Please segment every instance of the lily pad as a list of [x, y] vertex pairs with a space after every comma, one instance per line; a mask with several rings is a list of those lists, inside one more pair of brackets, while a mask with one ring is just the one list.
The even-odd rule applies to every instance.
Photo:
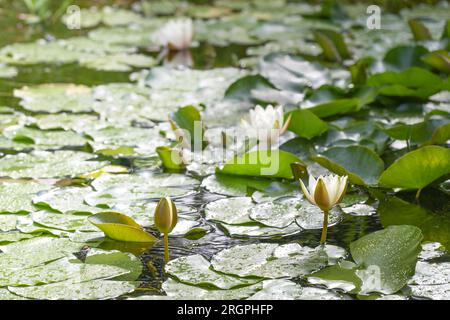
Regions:
[[87, 300], [110, 299], [115, 298], [124, 294], [132, 292], [136, 289], [136, 284], [132, 282], [122, 281], [118, 281], [98, 279], [91, 281], [76, 283], [78, 282], [66, 281], [39, 286], [21, 287], [8, 287], [8, 290], [17, 295], [31, 299], [48, 300]]
[[[388, 187], [394, 187], [406, 189], [422, 189], [440, 177], [450, 173], [450, 150], [446, 148], [435, 146], [426, 146], [409, 153], [398, 159], [380, 175], [379, 184]], [[404, 174], [408, 171], [408, 175]]]
[[[295, 243], [283, 245], [261, 243], [234, 247], [221, 251], [213, 257], [211, 263], [214, 270], [228, 274], [236, 275], [242, 277], [278, 278], [285, 277], [293, 277], [304, 276], [325, 266], [329, 263], [327, 249], [303, 247]], [[342, 256], [346, 253], [343, 250]]]
[[143, 228], [132, 219], [125, 215], [119, 213], [113, 212], [104, 212], [102, 213], [98, 213], [94, 215], [89, 217], [89, 221], [101, 230], [110, 238], [114, 240], [122, 241], [127, 242], [155, 242], [156, 238], [150, 234], [144, 231]]
[[41, 191], [47, 190], [52, 187], [49, 185], [42, 184], [30, 182], [27, 183], [4, 183], [0, 184], [0, 198], [2, 199], [0, 202], [0, 212], [21, 213], [35, 211], [36, 209], [31, 202], [33, 195]]
[[57, 177], [76, 176], [102, 168], [109, 163], [102, 161], [95, 161], [95, 156], [84, 152], [68, 151], [63, 151], [48, 152], [44, 151], [37, 151], [27, 154], [8, 155], [0, 159], [0, 176], [8, 176], [12, 178], [50, 178]]
[[377, 154], [368, 148], [360, 146], [351, 146], [347, 147], [334, 147], [327, 150], [320, 155], [313, 158], [316, 162], [339, 175], [348, 175], [351, 182], [362, 185], [375, 185], [384, 168], [383, 162]]
[[254, 151], [247, 153], [242, 157], [236, 156], [225, 164], [218, 172], [231, 175], [252, 176], [274, 177], [279, 178], [292, 178], [293, 176], [291, 169], [290, 164], [296, 162], [302, 162], [296, 156], [288, 152], [280, 150], [264, 150], [260, 151]]
[[84, 203], [84, 198], [94, 191], [89, 187], [67, 187], [65, 188], [55, 188], [46, 192], [42, 192], [33, 197], [32, 201], [36, 206], [58, 211], [58, 212], [67, 214], [76, 213], [95, 213], [101, 210], [100, 208], [90, 206]]
[[226, 289], [226, 290], [247, 285], [253, 284], [259, 280], [243, 279], [221, 274], [216, 272], [210, 268], [210, 262], [200, 255], [191, 255], [193, 256], [181, 257], [171, 261], [165, 266], [165, 271], [170, 275], [174, 277], [180, 282], [191, 285], [209, 287], [213, 287], [216, 289]]

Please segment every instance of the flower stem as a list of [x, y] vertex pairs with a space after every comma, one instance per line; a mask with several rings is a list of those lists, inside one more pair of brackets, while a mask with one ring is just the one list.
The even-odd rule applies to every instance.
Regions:
[[327, 237], [328, 221], [328, 211], [324, 211], [324, 216], [322, 232], [320, 243], [322, 245], [324, 245], [326, 241]]
[[166, 264], [168, 261], [169, 263], [170, 258], [169, 257], [169, 240], [168, 233], [165, 233], [164, 236], [164, 255]]
[[415, 198], [418, 203], [421, 193], [422, 189], [418, 189], [418, 190], [415, 197]]

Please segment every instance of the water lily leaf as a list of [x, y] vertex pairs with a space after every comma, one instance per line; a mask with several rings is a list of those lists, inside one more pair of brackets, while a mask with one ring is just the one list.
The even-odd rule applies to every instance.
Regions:
[[292, 117], [288, 129], [289, 130], [295, 133], [300, 137], [310, 139], [323, 133], [328, 129], [328, 124], [323, 121], [312, 112], [308, 110], [300, 110], [291, 111], [287, 116], [291, 115]]
[[40, 211], [36, 212], [32, 212], [31, 216], [34, 222], [40, 225], [51, 228], [56, 229], [73, 232], [74, 231], [95, 231], [97, 230], [93, 225], [89, 223], [87, 216], [78, 215], [74, 215], [60, 214], [44, 211]]
[[[182, 129], [187, 131], [190, 135], [190, 142], [192, 150], [200, 148], [195, 144], [201, 143], [201, 149], [205, 148], [207, 143], [204, 139], [204, 133], [201, 115], [197, 108], [193, 106], [187, 106], [178, 109], [172, 116], [173, 121], [176, 123], [178, 127]], [[200, 125], [200, 129], [195, 127]]]
[[220, 173], [233, 175], [252, 176], [260, 176], [280, 178], [284, 178], [291, 179], [293, 176], [290, 166], [291, 163], [298, 162], [302, 163], [302, 161], [292, 154], [285, 151], [277, 150], [263, 150], [261, 151], [255, 151], [247, 153], [243, 157], [237, 156], [225, 164], [225, 166], [221, 169], [216, 169]]
[[165, 271], [170, 275], [174, 277], [180, 282], [191, 285], [209, 287], [213, 287], [216, 289], [230, 289], [256, 283], [259, 280], [251, 279], [243, 279], [218, 273], [211, 269], [209, 261], [200, 255], [190, 255], [192, 256], [181, 257], [171, 261], [165, 266]]
[[292, 281], [279, 279], [273, 280], [266, 280], [262, 282], [262, 289], [247, 299], [250, 300], [339, 300], [343, 299], [343, 296], [328, 290], [310, 287], [304, 287]]
[[[281, 198], [271, 202], [267, 202], [259, 204], [248, 209], [248, 213], [251, 219], [269, 227], [280, 228], [285, 228], [295, 221], [302, 229], [321, 229], [323, 225], [323, 213], [318, 209], [303, 199], [295, 198]], [[329, 222], [329, 226], [335, 225], [336, 223], [340, 221], [340, 213], [338, 209], [330, 211]]]
[[384, 167], [383, 161], [380, 158], [375, 152], [366, 147], [360, 146], [351, 146], [347, 147], [336, 147], [330, 148], [318, 156], [313, 157], [312, 159], [331, 171], [332, 171], [339, 175], [348, 175], [351, 182], [362, 185], [373, 185], [377, 184], [378, 178], [383, 171]]
[[108, 237], [114, 240], [129, 242], [155, 242], [156, 238], [150, 234], [144, 231], [141, 226], [128, 216], [115, 212], [102, 212], [89, 217], [89, 221], [104, 232]]
[[[242, 277], [249, 277], [274, 278], [303, 276], [315, 271], [328, 264], [328, 257], [327, 250], [319, 247], [315, 249], [301, 246], [295, 243], [282, 245], [263, 243], [239, 246], [224, 250], [215, 255], [211, 261], [214, 270], [228, 274], [232, 274]], [[340, 253], [344, 255], [345, 251]]]
[[8, 287], [8, 290], [17, 295], [28, 298], [42, 300], [87, 300], [112, 299], [127, 293], [133, 292], [136, 287], [136, 283], [132, 282], [107, 280], [99, 279], [98, 280], [88, 281], [79, 283], [75, 283], [70, 280], [51, 284], [37, 286], [23, 287]]
[[404, 98], [408, 97], [422, 99], [426, 99], [431, 96], [447, 87], [449, 85], [438, 76], [424, 69], [413, 67], [399, 72], [389, 71], [373, 75], [368, 80], [368, 85], [373, 86], [378, 88], [380, 94], [391, 97]]
[[18, 70], [14, 67], [5, 65], [0, 63], [0, 78], [11, 78], [15, 77], [18, 73]]
[[423, 41], [432, 40], [432, 37], [429, 30], [428, 29], [419, 19], [410, 19], [408, 22], [409, 25], [412, 33], [413, 33], [414, 39], [417, 41]]
[[314, 36], [316, 41], [322, 48], [325, 59], [330, 61], [337, 62], [350, 58], [351, 56], [350, 52], [344, 40], [343, 36], [339, 33], [333, 30], [322, 29], [318, 29], [314, 31]]
[[233, 225], [225, 224], [220, 224], [220, 226], [228, 236], [236, 238], [251, 239], [267, 239], [285, 237], [300, 233], [301, 229], [297, 224], [291, 223], [288, 227], [284, 228], [267, 227], [262, 224], [256, 222], [253, 224]]
[[420, 252], [420, 243], [422, 239], [422, 235], [419, 229], [415, 227], [406, 225], [395, 226], [369, 234], [355, 241], [350, 244], [350, 251], [356, 263], [348, 261], [342, 261], [337, 265], [330, 266], [312, 274], [308, 277], [308, 281], [313, 284], [324, 285], [331, 289], [338, 288], [347, 292], [368, 294], [366, 293], [377, 292], [387, 294], [391, 294], [396, 292], [405, 286], [409, 279], [414, 275], [418, 253]]
[[[379, 180], [380, 185], [388, 187], [408, 189], [422, 189], [440, 177], [450, 173], [450, 151], [449, 149], [437, 146], [426, 146], [408, 153], [395, 161], [392, 165], [383, 172]], [[404, 174], [408, 171], [408, 175]]]
[[94, 140], [90, 143], [96, 153], [98, 153], [113, 156], [118, 156], [123, 155], [127, 156], [134, 155], [141, 155], [150, 156], [155, 155], [155, 148], [168, 142], [161, 136], [158, 130], [151, 128], [140, 128], [128, 126], [116, 126], [108, 126], [85, 131], [86, 134]]
[[274, 85], [271, 84], [268, 80], [263, 77], [259, 75], [248, 75], [238, 80], [232, 84], [230, 86], [225, 93], [225, 98], [229, 99], [242, 100], [256, 103], [261, 102], [253, 96], [253, 92], [262, 90], [275, 89]]
[[36, 209], [31, 202], [33, 195], [41, 191], [51, 189], [51, 186], [42, 184], [27, 182], [29, 183], [4, 183], [0, 184], [0, 212], [21, 213], [35, 211]]
[[74, 132], [70, 131], [45, 131], [36, 129], [26, 128], [9, 127], [3, 131], [3, 135], [8, 138], [14, 141], [28, 143], [40, 148], [51, 149], [55, 149], [60, 148], [65, 146], [80, 147], [84, 146], [88, 141], [86, 138]]
[[98, 265], [113, 266], [127, 271], [127, 273], [122, 275], [114, 276], [114, 280], [129, 281], [136, 281], [142, 272], [142, 264], [140, 260], [132, 254], [113, 250], [106, 251], [101, 249], [96, 248], [92, 248], [86, 255], [84, 262], [85, 265], [91, 265], [95, 266]]
[[419, 144], [444, 144], [450, 137], [450, 126], [448, 125], [449, 119], [446, 117], [433, 116], [425, 120], [425, 121], [408, 125], [408, 124], [399, 123], [384, 129], [384, 132], [393, 138], [400, 140], [407, 140]]
[[4, 232], [0, 233], [0, 245], [9, 244], [7, 243], [17, 242], [25, 239], [29, 239], [34, 237], [34, 235], [22, 233], [18, 231], [12, 231], [10, 232]]
[[398, 46], [388, 51], [385, 56], [383, 60], [388, 69], [400, 71], [405, 70], [412, 67], [423, 67], [424, 65], [421, 59], [422, 56], [428, 53], [428, 50], [422, 46]]
[[68, 187], [66, 188], [55, 188], [46, 192], [41, 192], [32, 199], [34, 205], [45, 208], [68, 214], [75, 213], [96, 213], [102, 209], [90, 206], [84, 203], [84, 197], [85, 197], [94, 191], [89, 187]]
[[214, 175], [209, 176], [202, 181], [202, 187], [207, 189], [210, 192], [228, 196], [232, 196], [241, 197], [249, 195], [254, 190], [258, 191], [271, 196], [280, 196], [287, 195], [297, 188], [286, 183], [260, 178], [254, 178], [228, 175], [217, 173]]
[[85, 202], [92, 206], [102, 205], [112, 208], [114, 205], [127, 202], [140, 202], [151, 199], [157, 199], [168, 196], [173, 197], [185, 196], [194, 193], [193, 188], [200, 183], [195, 179], [182, 174], [159, 174], [148, 172], [140, 172], [139, 174], [103, 175], [96, 179], [90, 184], [98, 191], [85, 196]]
[[361, 279], [357, 276], [356, 271], [357, 265], [348, 261], [344, 261], [336, 265], [330, 266], [316, 272], [308, 276], [308, 282], [312, 284], [325, 286], [329, 289], [339, 289], [345, 292], [353, 293], [357, 293], [360, 291], [363, 284]]
[[73, 112], [87, 112], [92, 111], [92, 107], [93, 101], [91, 93], [91, 88], [83, 85], [65, 84], [43, 84], [30, 87], [22, 87], [24, 88], [14, 90], [14, 96], [22, 99], [20, 103], [25, 109], [36, 112], [40, 112], [57, 113], [62, 111]]
[[37, 237], [1, 246], [2, 253], [0, 255], [0, 264], [2, 272], [17, 270], [34, 267], [42, 264], [48, 262], [62, 258], [71, 253], [79, 251], [83, 245], [71, 242], [70, 240], [62, 238], [46, 237]]
[[206, 219], [211, 220], [222, 222], [228, 224], [242, 224], [247, 223], [252, 221], [249, 217], [248, 211], [253, 205], [252, 198], [248, 197], [238, 197], [234, 198], [230, 198], [222, 199], [209, 203], [205, 208], [205, 215]]
[[98, 265], [91, 265], [79, 263], [71, 263], [68, 258], [62, 258], [44, 265], [26, 269], [2, 272], [2, 278], [0, 281], [1, 286], [10, 286], [14, 287], [25, 286], [31, 286], [52, 283], [69, 280], [81, 282], [101, 278], [105, 279], [112, 278], [128, 273], [126, 269], [119, 268], [114, 266], [97, 264]]
[[85, 114], [57, 113], [59, 114], [55, 114], [41, 115], [35, 117], [35, 122], [37, 127], [42, 130], [60, 129], [67, 130], [72, 130], [77, 132], [81, 132], [85, 131], [86, 127], [94, 127], [99, 117], [95, 115]]
[[0, 159], [0, 176], [8, 176], [12, 178], [47, 178], [71, 176], [77, 176], [87, 172], [93, 171], [105, 166], [107, 162], [101, 161], [90, 160], [96, 157], [88, 153], [64, 150], [52, 152], [37, 151], [27, 154], [8, 155]]
[[169, 298], [179, 300], [179, 299], [200, 300], [239, 300], [244, 299], [250, 296], [262, 288], [260, 282], [252, 285], [234, 289], [226, 290], [210, 290], [198, 287], [185, 284], [172, 279], [169, 279], [162, 284], [163, 291], [164, 290]]
[[1, 214], [0, 217], [0, 231], [5, 232], [15, 230], [16, 228], [18, 217], [17, 215], [11, 214]]
[[378, 291], [388, 294], [394, 293], [403, 287], [410, 277], [414, 275], [417, 258], [420, 251], [420, 244], [423, 237], [421, 231], [417, 227], [404, 225], [405, 226], [391, 226], [383, 230], [372, 233], [350, 244], [350, 251], [356, 263], [367, 267], [376, 266], [379, 268], [381, 279], [381, 290]]
[[447, 51], [443, 50], [438, 50], [425, 55], [422, 58], [423, 62], [437, 70], [448, 73], [450, 73], [450, 55]]

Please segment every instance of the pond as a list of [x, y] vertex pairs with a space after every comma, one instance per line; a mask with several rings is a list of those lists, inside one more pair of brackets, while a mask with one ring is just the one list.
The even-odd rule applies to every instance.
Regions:
[[[409, 7], [395, 13], [362, 2], [343, 5], [335, 1], [225, 1], [187, 2], [162, 0], [150, 1], [47, 1], [27, 7], [22, 1], [0, 1], [0, 228], [0, 299], [446, 299], [450, 299], [450, 148], [450, 55], [450, 10], [447, 2]], [[173, 223], [174, 209], [167, 203], [157, 207], [159, 200], [171, 198], [177, 210], [177, 222], [168, 229], [169, 262], [165, 261], [165, 244], [161, 226], [154, 218], [159, 212]], [[310, 178], [333, 174], [342, 178], [318, 178], [316, 185]]]

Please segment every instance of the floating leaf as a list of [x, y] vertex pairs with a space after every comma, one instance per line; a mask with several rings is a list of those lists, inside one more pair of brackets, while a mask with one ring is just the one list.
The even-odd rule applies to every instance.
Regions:
[[383, 171], [384, 167], [383, 161], [380, 158], [376, 153], [366, 147], [360, 146], [351, 146], [347, 147], [334, 147], [327, 150], [320, 155], [312, 158], [321, 165], [339, 175], [348, 175], [351, 182], [362, 185], [373, 185], [377, 184], [378, 178]]
[[95, 161], [95, 156], [87, 153], [73, 151], [63, 150], [53, 152], [37, 151], [27, 154], [8, 155], [0, 159], [0, 176], [8, 176], [12, 178], [50, 178], [57, 177], [74, 176], [93, 171], [105, 166], [108, 163], [104, 161]]
[[47, 190], [53, 188], [49, 185], [40, 184], [32, 182], [24, 183], [17, 182], [19, 183], [4, 183], [0, 184], [0, 212], [21, 213], [35, 211], [36, 209], [31, 202], [33, 195], [41, 191]]
[[89, 217], [89, 221], [104, 232], [108, 237], [114, 240], [129, 242], [155, 242], [156, 238], [150, 234], [144, 231], [141, 226], [128, 216], [115, 212], [102, 212]]
[[261, 151], [255, 151], [247, 153], [243, 157], [237, 156], [225, 164], [225, 165], [222, 169], [218, 169], [218, 172], [231, 175], [254, 176], [260, 176], [292, 179], [293, 175], [290, 166], [291, 163], [302, 161], [292, 154], [285, 151], [277, 150], [263, 150]]
[[199, 255], [192, 255], [185, 257], [181, 257], [171, 261], [165, 266], [165, 271], [170, 275], [176, 278], [177, 280], [190, 285], [213, 287], [217, 289], [230, 289], [247, 285], [253, 284], [259, 280], [243, 279], [221, 274], [216, 272], [210, 268], [210, 263], [206, 259]]
[[408, 153], [395, 161], [392, 165], [383, 172], [379, 180], [380, 185], [387, 187], [409, 189], [422, 189], [440, 177], [450, 173], [450, 150], [446, 148], [435, 146], [426, 146]]
[[292, 116], [288, 129], [289, 130], [295, 133], [300, 137], [310, 139], [321, 134], [326, 131], [328, 127], [327, 123], [323, 121], [313, 113], [308, 110], [296, 110], [287, 114]]
[[107, 280], [100, 279], [96, 280], [78, 283], [70, 281], [65, 281], [52, 284], [26, 287], [8, 287], [8, 290], [17, 295], [32, 299], [45, 300], [87, 300], [112, 299], [127, 293], [133, 292], [136, 288], [136, 284], [132, 282]]

